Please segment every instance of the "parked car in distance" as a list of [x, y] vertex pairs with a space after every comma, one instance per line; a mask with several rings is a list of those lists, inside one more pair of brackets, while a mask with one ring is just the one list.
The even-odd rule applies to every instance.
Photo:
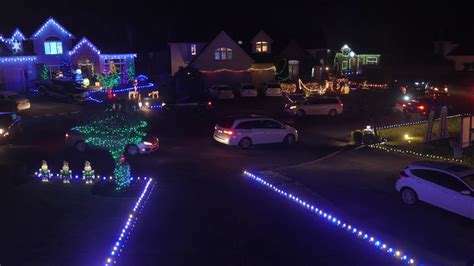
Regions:
[[472, 219], [474, 219], [474, 169], [468, 167], [463, 165], [431, 161], [418, 161], [410, 164], [400, 172], [400, 177], [396, 183], [396, 190], [400, 192], [404, 202], [408, 204], [412, 204], [419, 200]]
[[341, 100], [337, 97], [308, 97], [288, 103], [285, 107], [285, 111], [293, 115], [298, 115], [296, 116], [302, 117], [306, 115], [324, 115], [335, 116], [343, 113], [343, 104]]
[[230, 86], [226, 85], [214, 85], [216, 86], [212, 86], [209, 90], [210, 95], [215, 98], [218, 99], [234, 99], [235, 95], [233, 90]]
[[[139, 143], [132, 143], [128, 144], [125, 148], [125, 152], [127, 155], [134, 156], [138, 154], [145, 154], [153, 152], [159, 149], [159, 138], [152, 136], [148, 136], [143, 139], [143, 141]], [[70, 147], [72, 147], [79, 152], [83, 152], [90, 149], [101, 149], [93, 145], [85, 142], [87, 137], [81, 133], [74, 128], [72, 128], [65, 133], [65, 144]]]
[[41, 81], [36, 83], [40, 95], [44, 96], [48, 96], [64, 100], [71, 103], [74, 102], [82, 102], [86, 101], [89, 96], [89, 92], [81, 87], [80, 85], [73, 81], [69, 79], [53, 79], [49, 81]]
[[262, 90], [265, 96], [274, 96], [279, 97], [277, 96], [282, 96], [282, 92], [280, 84], [276, 82], [264, 82], [262, 85]]
[[0, 91], [0, 111], [17, 111], [29, 109], [31, 106], [30, 101], [22, 96], [15, 92], [7, 91]]
[[273, 119], [268, 117], [255, 115], [247, 115], [243, 116], [233, 116], [227, 117], [218, 122], [215, 128], [213, 136], [215, 141], [228, 145], [237, 145], [244, 149], [250, 148], [250, 147], [255, 144], [280, 143], [293, 144], [298, 141], [298, 133], [296, 129], [287, 125], [284, 125]]
[[162, 103], [162, 107], [164, 111], [196, 111], [200, 112], [213, 110], [214, 106], [211, 100], [208, 96], [193, 96], [189, 97], [186, 97], [178, 99], [172, 99], [166, 100]]
[[257, 94], [257, 89], [252, 85], [249, 83], [242, 83], [239, 89], [239, 96], [242, 97], [257, 97], [258, 93]]
[[22, 133], [22, 122], [21, 117], [12, 112], [0, 112], [0, 143], [5, 143], [7, 142], [14, 137]]
[[418, 98], [420, 99], [412, 100], [410, 101], [403, 105], [402, 105], [404, 108], [404, 112], [413, 113], [424, 115], [428, 115], [432, 110], [435, 112], [435, 115], [439, 115], [443, 106], [447, 107], [449, 113], [450, 106], [437, 101], [433, 99], [425, 98]]

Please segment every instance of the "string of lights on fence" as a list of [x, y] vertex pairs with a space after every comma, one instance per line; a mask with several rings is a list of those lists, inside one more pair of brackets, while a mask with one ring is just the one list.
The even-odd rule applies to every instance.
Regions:
[[113, 245], [109, 254], [105, 260], [105, 266], [116, 264], [119, 256], [120, 256], [124, 249], [126, 241], [129, 239], [131, 233], [137, 222], [138, 218], [150, 196], [155, 185], [155, 183], [151, 177], [146, 184], [140, 196], [134, 205], [133, 209], [131, 211], [127, 216], [126, 222], [120, 231], [118, 236], [116, 240]]
[[296, 203], [315, 214], [322, 219], [336, 226], [340, 229], [352, 234], [352, 235], [369, 243], [369, 245], [385, 253], [390, 256], [392, 256], [404, 264], [417, 265], [417, 263], [414, 258], [408, 256], [406, 252], [396, 248], [393, 246], [383, 241], [379, 238], [364, 231], [347, 222], [340, 219], [326, 211], [294, 195], [283, 190], [262, 178], [247, 171], [244, 171], [243, 174], [248, 177], [291, 201]]
[[[401, 127], [415, 125], [423, 124], [429, 122], [426, 120], [422, 120], [418, 121], [410, 122], [405, 123], [395, 124], [385, 126], [375, 127], [376, 130], [384, 129], [388, 129]], [[463, 115], [461, 114], [455, 114], [457, 115], [447, 116], [447, 119], [456, 118], [456, 117], [460, 117]], [[439, 120], [439, 118], [434, 120]]]
[[385, 146], [384, 147], [384, 142], [376, 144], [368, 145], [368, 147], [373, 148], [379, 149], [388, 152], [394, 152], [404, 154], [408, 154], [421, 157], [438, 160], [450, 162], [460, 163], [464, 163], [464, 161], [460, 159], [446, 157], [430, 154], [417, 152], [410, 150], [406, 150], [397, 148], [393, 148]]
[[[113, 177], [114, 176], [105, 176], [95, 175], [95, 178], [93, 179], [100, 181], [115, 181]], [[53, 180], [55, 179], [59, 180], [63, 179], [63, 178], [60, 173], [54, 173], [52, 171], [50, 175], [52, 177], [49, 179]], [[145, 180], [145, 181], [149, 179], [148, 177], [130, 177], [130, 181], [138, 182], [141, 181]], [[75, 174], [70, 175], [72, 176], [71, 180], [81, 180], [82, 178], [82, 174], [79, 175]], [[43, 178], [39, 169], [36, 173], [35, 171], [35, 176], [39, 178]]]

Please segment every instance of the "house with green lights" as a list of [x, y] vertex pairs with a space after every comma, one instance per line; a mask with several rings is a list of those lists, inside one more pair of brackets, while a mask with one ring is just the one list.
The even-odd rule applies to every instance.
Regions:
[[381, 54], [358, 54], [355, 52], [346, 44], [340, 50], [340, 52], [336, 53], [334, 59], [333, 68], [335, 72], [342, 76], [359, 75], [363, 73], [364, 69], [371, 68], [376, 68], [380, 67], [380, 62]]

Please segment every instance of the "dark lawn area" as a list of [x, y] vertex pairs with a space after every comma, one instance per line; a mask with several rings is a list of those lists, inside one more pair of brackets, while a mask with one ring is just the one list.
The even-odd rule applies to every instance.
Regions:
[[99, 265], [106, 257], [117, 234], [125, 221], [127, 215], [136, 197], [125, 198], [96, 196], [91, 193], [91, 187], [81, 183], [75, 183], [67, 185], [60, 183], [52, 183], [44, 184], [36, 180], [21, 186], [0, 193], [1, 224], [0, 231], [0, 265]]

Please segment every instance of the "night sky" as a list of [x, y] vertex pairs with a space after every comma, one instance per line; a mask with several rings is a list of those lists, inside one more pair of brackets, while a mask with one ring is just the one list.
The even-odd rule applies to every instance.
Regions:
[[117, 49], [140, 52], [157, 51], [166, 48], [166, 44], [177, 37], [213, 36], [222, 28], [240, 36], [250, 36], [262, 29], [267, 30], [275, 41], [295, 39], [316, 48], [339, 49], [345, 42], [359, 53], [379, 52], [387, 58], [391, 58], [395, 61], [409, 62], [422, 60], [432, 52], [432, 43], [443, 31], [445, 38], [466, 43], [474, 41], [474, 19], [470, 8], [465, 4], [448, 1], [440, 5], [435, 2], [405, 1], [365, 1], [357, 3], [353, 1], [309, 1], [294, 7], [280, 7], [274, 4], [256, 6], [239, 1], [228, 1], [208, 6], [199, 1], [184, 3], [179, 6], [168, 6], [156, 7], [137, 0], [123, 4], [119, 2], [93, 1], [77, 1], [72, 5], [61, 3], [55, 4], [50, 1], [37, 1], [33, 4], [25, 1], [13, 1], [8, 4], [8, 12], [4, 9], [0, 18], [0, 35], [9, 36], [17, 26], [24, 34], [29, 36], [51, 15], [78, 38], [85, 36], [102, 48]]

